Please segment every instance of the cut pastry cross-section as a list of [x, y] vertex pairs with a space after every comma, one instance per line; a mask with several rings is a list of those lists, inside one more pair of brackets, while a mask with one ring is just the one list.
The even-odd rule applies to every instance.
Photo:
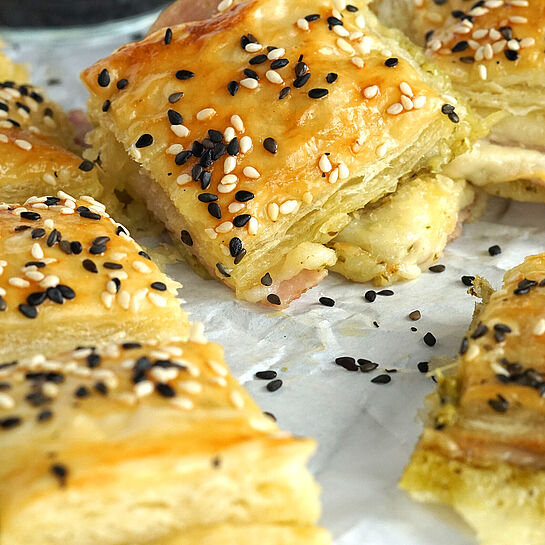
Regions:
[[2, 545], [42, 545], [45, 539], [49, 545], [192, 545], [205, 543], [227, 545], [329, 545], [328, 534], [315, 526], [319, 513], [318, 488], [304, 465], [314, 449], [313, 441], [295, 438], [280, 431], [272, 419], [264, 414], [231, 376], [223, 360], [223, 349], [205, 341], [200, 325], [194, 323], [190, 343], [173, 338], [158, 342], [128, 342], [97, 348], [84, 348], [49, 359], [42, 356], [24, 358], [0, 369], [0, 519], [2, 527]]
[[10, 361], [24, 355], [42, 353], [47, 355], [82, 345], [102, 343], [128, 337], [163, 338], [175, 331], [181, 334], [187, 333], [187, 320], [175, 295], [180, 285], [163, 274], [122, 225], [110, 218], [103, 206], [90, 196], [77, 200], [61, 192], [57, 197], [33, 197], [22, 205], [0, 204], [0, 362]]
[[472, 327], [462, 343], [455, 376], [440, 378], [438, 392], [430, 399], [431, 413], [424, 432], [401, 481], [401, 486], [418, 500], [445, 503], [454, 507], [476, 531], [483, 545], [523, 543], [527, 545], [542, 545], [545, 528], [544, 509], [545, 488], [545, 253], [527, 258], [523, 264], [506, 273], [502, 289], [485, 298], [485, 305], [480, 306]]
[[190, 260], [198, 261], [208, 272], [234, 289], [238, 297], [282, 307], [321, 280], [336, 259], [335, 252], [325, 246], [351, 219], [350, 213], [394, 190], [398, 179], [419, 169], [437, 167], [468, 146], [473, 118], [452, 95], [448, 82], [423, 63], [424, 59], [416, 49], [408, 51], [397, 34], [381, 27], [362, 2], [340, 12], [330, 0], [251, 0], [236, 5], [214, 18], [158, 31], [139, 43], [128, 44], [84, 72], [83, 80], [91, 92], [89, 110], [96, 129], [89, 139], [110, 177], [128, 180], [128, 190], [146, 200], [153, 213], [162, 220]]

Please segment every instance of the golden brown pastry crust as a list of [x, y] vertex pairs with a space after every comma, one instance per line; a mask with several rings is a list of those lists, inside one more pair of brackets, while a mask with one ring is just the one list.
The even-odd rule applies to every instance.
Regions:
[[[273, 263], [303, 242], [322, 243], [331, 238], [320, 214], [328, 207], [330, 219], [361, 207], [395, 186], [395, 179], [440, 152], [429, 148], [454, 137], [452, 118], [441, 113], [443, 80], [430, 78], [406, 50], [401, 49], [395, 35], [381, 35], [374, 18], [363, 7], [357, 12], [343, 11], [343, 26], [337, 23], [330, 0], [298, 2], [257, 0], [244, 2], [210, 20], [173, 27], [165, 43], [166, 31], [159, 31], [139, 43], [129, 44], [85, 71], [82, 79], [91, 92], [90, 113], [103, 132], [110, 132], [155, 181], [182, 220], [176, 239], [183, 229], [188, 250], [205, 264], [209, 272], [237, 290], [240, 296], [255, 286]], [[210, 168], [211, 180], [192, 181], [197, 160], [186, 156], [195, 141], [211, 140], [207, 130], [219, 131], [211, 136], [223, 140], [217, 151], [237, 137], [242, 150], [236, 157], [225, 154]], [[310, 68], [299, 65], [301, 77], [296, 81], [294, 70], [300, 55]], [[387, 180], [378, 180], [378, 174], [395, 165]], [[247, 43], [249, 32], [264, 45]], [[424, 144], [419, 138], [429, 129], [432, 134]], [[462, 128], [466, 109], [460, 104], [459, 110]], [[423, 147], [410, 159], [412, 145]], [[292, 92], [280, 101], [280, 93], [287, 88]], [[129, 82], [120, 90], [117, 85], [121, 79]], [[267, 45], [278, 47], [268, 52]]]
[[[196, 323], [189, 343], [173, 338], [161, 342], [130, 342], [98, 348], [84, 348], [49, 359], [37, 355], [0, 368], [0, 474], [3, 485], [0, 491], [0, 517], [5, 545], [20, 543], [35, 544], [46, 535], [50, 544], [133, 544], [175, 542], [177, 533], [206, 533], [217, 525], [229, 536], [229, 525], [241, 526], [257, 524], [286, 526], [305, 534], [318, 517], [317, 489], [303, 465], [313, 449], [313, 442], [281, 433], [231, 376], [224, 362], [221, 347], [207, 343]], [[135, 525], [134, 513], [140, 513], [142, 519]]]
[[77, 346], [83, 342], [102, 342], [132, 334], [148, 338], [159, 338], [172, 334], [173, 330], [187, 333], [187, 321], [176, 298], [176, 291], [181, 286], [164, 275], [122, 226], [109, 217], [103, 205], [88, 196], [77, 201], [61, 192], [58, 197], [33, 197], [23, 205], [0, 204], [0, 362], [15, 359], [23, 354], [40, 353], [50, 354]]

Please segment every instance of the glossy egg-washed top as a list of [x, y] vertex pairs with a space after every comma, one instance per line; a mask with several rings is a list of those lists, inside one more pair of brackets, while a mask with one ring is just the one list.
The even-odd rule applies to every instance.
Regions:
[[236, 266], [276, 222], [283, 222], [280, 237], [303, 215], [311, 211], [311, 202], [322, 202], [381, 162], [387, 165], [388, 157], [416, 142], [421, 131], [439, 118], [454, 126], [459, 117], [440, 112], [445, 100], [410, 55], [394, 40], [385, 40], [372, 28], [376, 21], [366, 8], [348, 5], [340, 12], [330, 0], [250, 0], [236, 5], [214, 18], [158, 31], [141, 42], [129, 44], [83, 72], [83, 80], [91, 92], [90, 108], [95, 122], [112, 131], [134, 160], [144, 166], [167, 194], [187, 225], [179, 235], [190, 251], [200, 256], [214, 270], [217, 260]]
[[503, 288], [493, 294], [474, 326], [462, 343], [459, 359], [460, 365], [456, 379], [447, 379], [440, 388], [439, 394], [442, 404], [435, 415], [435, 428], [428, 428], [423, 437], [423, 444], [426, 448], [439, 450], [447, 455], [479, 465], [493, 464], [500, 461], [545, 468], [545, 253], [525, 259], [524, 263], [506, 274]]
[[[0, 500], [8, 503], [11, 494], [36, 479], [49, 477], [51, 488], [61, 485], [78, 487], [87, 484], [77, 477], [95, 466], [109, 466], [117, 462], [162, 455], [179, 457], [193, 453], [210, 455], [210, 460], [229, 445], [257, 439], [284, 444], [300, 444], [306, 450], [312, 447], [313, 442], [292, 439], [289, 435], [280, 433], [272, 419], [264, 414], [229, 372], [223, 360], [223, 350], [218, 345], [206, 343], [200, 324], [195, 324], [189, 342], [174, 338], [161, 343], [149, 341], [114, 343], [101, 348], [86, 347], [51, 358], [38, 355], [0, 366], [0, 477], [6, 486], [1, 487]], [[95, 470], [93, 478], [100, 479], [100, 470]]]
[[544, 0], [487, 0], [469, 3], [465, 0], [450, 0], [438, 7], [432, 0], [414, 0], [415, 11], [419, 21], [425, 28], [427, 54], [444, 68], [457, 80], [463, 81], [468, 76], [476, 80], [493, 80], [519, 74], [529, 74], [537, 84], [545, 85], [545, 4]]
[[[29, 197], [36, 194], [36, 181], [42, 187], [50, 187], [52, 192], [60, 189], [69, 190], [76, 179], [79, 186], [85, 186], [87, 194], [98, 197], [102, 192], [95, 164], [72, 153], [77, 150], [73, 140], [73, 130], [61, 108], [47, 98], [39, 88], [26, 84], [18, 85], [11, 81], [0, 82], [0, 201], [23, 195]], [[17, 186], [17, 192], [12, 188]]]
[[0, 329], [33, 327], [38, 333], [41, 326], [57, 321], [69, 326], [71, 316], [78, 320], [87, 315], [94, 317], [111, 314], [120, 322], [135, 313], [143, 312], [150, 313], [179, 311], [179, 302], [176, 298], [177, 289], [180, 285], [163, 274], [122, 225], [115, 222], [107, 213], [103, 205], [90, 196], [76, 200], [60, 191], [57, 197], [33, 197], [22, 205], [0, 204]]

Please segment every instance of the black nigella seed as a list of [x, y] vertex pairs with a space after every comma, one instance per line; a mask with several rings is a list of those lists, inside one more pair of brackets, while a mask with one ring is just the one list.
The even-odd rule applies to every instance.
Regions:
[[237, 265], [240, 263], [245, 256], [247, 252], [246, 249], [243, 248], [239, 254], [238, 254], [234, 260], [234, 264]]
[[303, 76], [309, 72], [309, 68], [307, 64], [301, 61], [296, 64], [294, 69], [296, 77], [298, 77], [298, 78]]
[[451, 51], [455, 53], [464, 51], [469, 47], [467, 41], [459, 41], [452, 47]]
[[184, 150], [176, 155], [175, 160], [176, 165], [181, 166], [185, 164], [192, 156], [192, 151], [188, 150]]
[[417, 365], [418, 370], [422, 373], [427, 373], [429, 370], [429, 362], [423, 361], [424, 362], [419, 362]]
[[90, 393], [89, 389], [85, 386], [80, 386], [75, 390], [74, 395], [75, 397], [80, 398], [84, 398], [89, 397]]
[[93, 353], [88, 356], [87, 355], [86, 362], [88, 367], [91, 368], [95, 368], [99, 366], [101, 360], [100, 355], [96, 354], [97, 353]]
[[209, 168], [212, 164], [213, 163], [212, 156], [212, 151], [211, 149], [207, 149], [202, 155], [200, 158], [199, 164], [204, 168]]
[[164, 44], [168, 46], [171, 42], [172, 38], [172, 30], [169, 28], [167, 28], [165, 32], [164, 40]]
[[[72, 253], [78, 255], [81, 253], [83, 248], [82, 245], [79, 241], [71, 241], [69, 245], [70, 251], [65, 253]], [[68, 241], [61, 241], [60, 243], [62, 248], [62, 246], [63, 242], [67, 242]]]
[[5, 311], [7, 308], [7, 304], [5, 300], [1, 295], [0, 298], [0, 311]]
[[242, 251], [243, 247], [243, 245], [241, 239], [237, 237], [234, 237], [230, 240], [229, 244], [229, 248], [231, 256], [234, 257], [238, 256], [241, 251]]
[[36, 318], [38, 312], [37, 311], [36, 307], [26, 304], [20, 304], [18, 307], [19, 311], [26, 317], [32, 319]]
[[228, 83], [227, 88], [231, 96], [235, 96], [238, 91], [239, 91], [240, 87], [239, 83], [238, 82], [233, 80]]
[[283, 88], [279, 95], [279, 99], [282, 100], [288, 96], [291, 92], [291, 88], [290, 87], [286, 87], [284, 88]]
[[119, 90], [122, 90], [126, 88], [128, 84], [128, 80], [124, 78], [123, 78], [119, 80], [116, 85]]
[[421, 319], [421, 312], [418, 310], [414, 310], [416, 311], [413, 311], [408, 315], [411, 320], [413, 321], [417, 321]]
[[283, 381], [279, 379], [277, 379], [268, 383], [266, 387], [269, 392], [274, 392], [278, 390], [282, 387], [283, 383]]
[[83, 259], [82, 264], [83, 268], [92, 273], [98, 273], [98, 270], [96, 265], [92, 260], [88, 259]]
[[326, 97], [329, 93], [330, 92], [326, 89], [320, 88], [314, 88], [316, 89], [312, 89], [308, 92], [308, 96], [313, 99], [320, 99]]
[[272, 285], [272, 279], [270, 275], [270, 273], [266, 273], [261, 279], [261, 284], [268, 287]]
[[62, 294], [62, 293], [58, 287], [51, 287], [47, 289], [46, 293], [49, 300], [58, 304], [63, 304], [64, 302], [64, 298]]
[[459, 117], [457, 113], [453, 111], [454, 112], [449, 113], [448, 116], [449, 120], [453, 123], [458, 123], [459, 121]]
[[31, 231], [31, 238], [34, 239], [38, 239], [43, 237], [46, 233], [45, 229], [41, 228], [36, 228]]
[[460, 19], [464, 17], [465, 13], [461, 10], [454, 10], [452, 11], [451, 12], [451, 16], [454, 18], [456, 18]]
[[329, 16], [331, 17], [328, 17], [327, 21], [330, 27], [337, 26], [343, 26], [343, 22], [339, 19], [333, 16]]
[[483, 336], [488, 332], [488, 328], [487, 326], [483, 324], [479, 324], [471, 336], [472, 339], [477, 339]]
[[153, 143], [153, 137], [151, 134], [145, 133], [140, 136], [136, 142], [135, 145], [136, 148], [143, 148], [149, 146]]
[[288, 65], [290, 60], [283, 58], [280, 59], [277, 59], [272, 62], [270, 66], [271, 69], [276, 70], [280, 69]]
[[59, 484], [61, 487], [65, 486], [68, 475], [68, 471], [67, 467], [61, 464], [53, 464], [50, 469], [51, 473], [58, 479]]
[[99, 255], [104, 253], [107, 249], [106, 245], [95, 245], [90, 248], [89, 251], [92, 255]]
[[14, 416], [10, 416], [12, 417], [8, 417], [1, 419], [0, 420], [0, 428], [7, 430], [12, 429], [22, 424], [22, 420], [20, 417]]
[[205, 150], [203, 144], [197, 141], [194, 141], [192, 145], [192, 149], [191, 150], [192, 154], [196, 157], [201, 157]]
[[370, 302], [374, 302], [376, 299], [377, 295], [375, 291], [374, 290], [370, 290], [366, 292], [364, 296], [365, 299]]
[[348, 11], [352, 13], [358, 12], [359, 10], [360, 9], [355, 6], [350, 4], [349, 3], [346, 7], [347, 11]]
[[53, 415], [53, 412], [49, 409], [45, 409], [38, 413], [36, 420], [39, 422], [45, 422], [51, 419]]
[[216, 263], [216, 267], [222, 276], [227, 277], [225, 278], [230, 278], [231, 276], [227, 269], [226, 268], [222, 263]]
[[475, 62], [475, 58], [472, 56], [461, 56], [459, 60], [464, 63], [467, 64], [472, 64]]
[[217, 161], [226, 151], [226, 146], [221, 141], [217, 143], [216, 143], [212, 150], [211, 151], [211, 157], [213, 161]]
[[386, 374], [381, 374], [371, 379], [371, 382], [375, 384], [386, 384], [388, 383], [392, 380], [390, 375]]
[[203, 191], [209, 188], [211, 180], [211, 172], [207, 171], [204, 171], [201, 177], [201, 188]]
[[103, 87], [107, 87], [110, 83], [110, 77], [109, 73], [107, 69], [103, 69], [99, 74], [97, 79], [99, 86]]
[[355, 364], [357, 363], [356, 362], [355, 358], [348, 356], [343, 356], [335, 359], [335, 364], [349, 371], [359, 371], [359, 366]]
[[278, 295], [274, 294], [270, 294], [267, 296], [267, 300], [270, 304], [275, 305], [281, 305], [281, 301]]
[[198, 196], [198, 200], [204, 203], [208, 203], [217, 201], [218, 200], [218, 196], [214, 194], [210, 193], [203, 193]]
[[460, 355], [464, 355], [467, 352], [469, 343], [468, 339], [465, 337], [464, 337], [461, 343], [461, 345], [459, 351]]
[[187, 230], [182, 230], [181, 233], [181, 240], [184, 244], [188, 246], [192, 246], [193, 245], [193, 241], [192, 238], [190, 234]]
[[488, 252], [490, 256], [494, 256], [498, 255], [502, 253], [501, 247], [498, 245], [494, 245], [488, 248]]
[[221, 219], [222, 215], [221, 208], [217, 202], [212, 202], [208, 204], [208, 211], [211, 216], [217, 219]]
[[94, 164], [92, 161], [86, 159], [79, 164], [78, 168], [83, 171], [86, 172], [93, 170]]
[[433, 347], [436, 343], [437, 342], [435, 337], [431, 332], [427, 332], [424, 336], [423, 338], [424, 342], [427, 346]]
[[103, 265], [104, 268], [112, 270], [119, 270], [123, 268], [123, 265], [119, 263], [109, 262], [104, 262]]
[[332, 299], [328, 297], [323, 297], [319, 298], [320, 305], [321, 304], [327, 307], [332, 307], [335, 305], [335, 301]]
[[332, 72], [327, 74], [326, 79], [327, 83], [331, 84], [335, 82], [338, 78], [338, 74]]
[[223, 139], [223, 135], [220, 131], [212, 129], [208, 129], [208, 135], [211, 141], [217, 144], [217, 143], [221, 143]]
[[194, 181], [199, 181], [199, 180], [201, 176], [204, 171], [203, 167], [199, 164], [197, 164], [193, 166], [192, 171], [192, 177]]
[[184, 95], [184, 93], [182, 92], [175, 92], [171, 94], [168, 96], [169, 103], [173, 104], [179, 101]]
[[169, 385], [164, 383], [158, 383], [156, 386], [157, 393], [162, 396], [165, 397], [170, 398], [175, 397], [176, 394], [174, 389]]
[[259, 371], [255, 373], [255, 377], [258, 379], [265, 380], [271, 380], [276, 378], [277, 376], [277, 372], [273, 370], [267, 370], [265, 371]]
[[92, 212], [88, 209], [85, 207], [79, 207], [78, 210], [80, 217], [88, 219], [96, 220], [100, 220], [102, 218], [99, 214]]
[[294, 88], [300, 88], [304, 86], [309, 80], [311, 76], [310, 72], [296, 78], [293, 83]]
[[154, 282], [150, 284], [151, 288], [157, 291], [159, 291], [163, 292], [167, 290], [167, 286], [162, 282]]
[[474, 285], [473, 284], [475, 279], [475, 276], [467, 275], [463, 275], [461, 278], [461, 280], [464, 285], [469, 287]]
[[110, 237], [106, 236], [99, 236], [92, 240], [92, 245], [101, 245], [106, 244], [110, 241]]
[[105, 100], [102, 106], [102, 112], [107, 112], [109, 109], [111, 105], [111, 101], [108, 99], [106, 100]]
[[275, 139], [269, 137], [264, 140], [263, 145], [266, 150], [273, 154], [276, 154], [278, 150], [278, 145]]
[[253, 70], [249, 68], [245, 68], [244, 71], [243, 70], [245, 76], [251, 79], [259, 80], [260, 79], [258, 73]]
[[393, 296], [394, 294], [395, 293], [391, 290], [389, 289], [385, 289], [377, 292], [377, 295], [382, 296]]
[[450, 113], [454, 112], [454, 108], [455, 109], [453, 105], [446, 103], [448, 104], [443, 104], [441, 108], [441, 112], [446, 115], [450, 114]]
[[502, 34], [503, 38], [509, 41], [509, 40], [513, 39], [513, 32], [511, 27], [507, 26], [504, 26], [499, 28], [500, 33]]
[[390, 58], [389, 58], [384, 62], [385, 66], [390, 67], [396, 67], [398, 64], [398, 58], [392, 57]]
[[504, 413], [508, 410], [509, 406], [509, 404], [508, 400], [504, 398], [501, 394], [497, 394], [497, 398], [488, 400], [488, 403], [491, 408], [496, 411], [500, 413]]
[[168, 118], [171, 125], [181, 125], [183, 122], [183, 117], [180, 113], [175, 110], [169, 108], [168, 113]]
[[34, 292], [28, 295], [27, 298], [27, 303], [32, 306], [38, 306], [44, 302], [46, 300], [47, 296], [47, 292], [45, 291], [43, 292]]
[[268, 59], [267, 55], [263, 54], [259, 54], [259, 55], [253, 57], [249, 62], [250, 65], [256, 65], [261, 64], [267, 61]]
[[234, 137], [229, 143], [227, 147], [227, 153], [231, 156], [235, 156], [239, 154], [240, 148], [239, 141], [237, 137]]
[[321, 18], [320, 14], [312, 14], [305, 16], [305, 18], [308, 22], [313, 22]]
[[40, 220], [41, 218], [40, 214], [33, 212], [28, 211], [25, 211], [21, 212], [20, 217], [27, 220], [34, 221]]
[[247, 202], [253, 199], [254, 198], [254, 194], [250, 192], [245, 190], [240, 190], [242, 191], [238, 191], [235, 195], [235, 200], [239, 202]]
[[192, 72], [187, 70], [178, 70], [175, 75], [177, 79], [182, 80], [188, 80], [194, 77], [196, 75]]
[[446, 269], [445, 265], [439, 264], [437, 265], [436, 265], [429, 267], [429, 271], [432, 272], [437, 273], [441, 273], [445, 271]]
[[74, 299], [76, 295], [74, 290], [68, 286], [67, 285], [59, 284], [57, 287], [60, 291], [63, 297], [64, 298], [70, 300]]
[[102, 395], [107, 395], [108, 393], [108, 388], [106, 384], [102, 381], [97, 381], [94, 385], [94, 387], [95, 391]]
[[506, 58], [511, 61], [514, 61], [518, 59], [519, 55], [518, 51], [513, 50], [509, 49], [505, 49], [504, 52]]
[[247, 214], [243, 214], [236, 216], [233, 220], [233, 225], [238, 228], [244, 227], [248, 222], [251, 218], [251, 215]]
[[358, 359], [357, 362], [362, 373], [368, 373], [377, 369], [379, 365], [376, 363], [369, 360], [363, 359]]

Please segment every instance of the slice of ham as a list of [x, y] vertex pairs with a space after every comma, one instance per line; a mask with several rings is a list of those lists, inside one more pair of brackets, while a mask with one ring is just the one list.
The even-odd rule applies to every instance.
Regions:
[[149, 33], [152, 33], [160, 29], [165, 28], [179, 24], [188, 22], [204, 20], [212, 17], [218, 13], [217, 7], [221, 0], [176, 0], [164, 10], [150, 28]]
[[85, 137], [88, 132], [90, 132], [93, 128], [92, 124], [89, 121], [84, 111], [80, 109], [73, 109], [68, 112], [67, 116], [70, 123], [74, 128], [74, 141], [77, 145], [82, 147], [86, 147], [85, 141]]
[[281, 301], [281, 305], [275, 305], [270, 303], [265, 299], [261, 301], [262, 304], [279, 309], [287, 308], [292, 301], [298, 298], [304, 293], [321, 282], [327, 275], [327, 270], [309, 270], [305, 269], [293, 277], [280, 283], [274, 291]]

